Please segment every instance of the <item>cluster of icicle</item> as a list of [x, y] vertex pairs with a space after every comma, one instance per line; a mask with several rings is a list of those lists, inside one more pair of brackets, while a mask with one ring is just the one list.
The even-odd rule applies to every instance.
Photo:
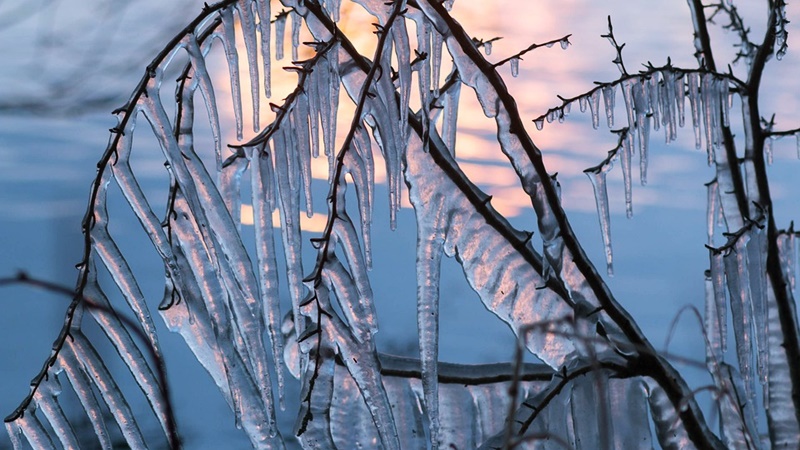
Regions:
[[[294, 434], [306, 448], [396, 448], [500, 447], [517, 438], [536, 448], [631, 448], [651, 445], [648, 411], [664, 448], [687, 448], [691, 445], [670, 399], [649, 377], [614, 378], [611, 371], [594, 369], [598, 360], [624, 365], [624, 357], [636, 352], [603, 308], [577, 260], [585, 257], [564, 242], [568, 231], [559, 220], [558, 182], [533, 164], [541, 155], [522, 131], [517, 110], [507, 103], [496, 71], [475, 63], [481, 57], [472, 41], [448, 16], [453, 2], [356, 0], [379, 21], [375, 62], [361, 56], [335, 24], [340, 2], [282, 1], [285, 10], [274, 15], [269, 0], [238, 0], [209, 5], [187, 31], [156, 60], [121, 115], [95, 181], [87, 229], [91, 251], [81, 268], [87, 298], [109, 305], [95, 271], [102, 266], [133, 310], [151, 346], [160, 354], [153, 324], [137, 280], [108, 229], [106, 191], [112, 183], [122, 193], [165, 266], [165, 295], [158, 311], [171, 330], [180, 334], [216, 383], [255, 448], [280, 448]], [[383, 369], [373, 338], [379, 328], [368, 274], [371, 258], [370, 234], [376, 154], [379, 150], [386, 166], [391, 224], [394, 228], [404, 180], [417, 218], [417, 294], [420, 361], [403, 362], [405, 369], [393, 372], [385, 357]], [[26, 438], [35, 448], [53, 447], [49, 427], [64, 447], [75, 448], [79, 443], [57, 403], [59, 373], [66, 373], [103, 448], [112, 446], [102, 413], [111, 411], [129, 447], [142, 449], [146, 443], [124, 396], [80, 329], [84, 309], [80, 305], [68, 318], [64, 345], [25, 413], [6, 425], [17, 449]], [[629, 131], [619, 134], [629, 212], [632, 156], [638, 139], [643, 182], [646, 178], [648, 128], [663, 125], [670, 141], [684, 121], [684, 96], [689, 96], [695, 130], [704, 127], [709, 155], [720, 142], [719, 127], [727, 121], [728, 81], [710, 74], [663, 69], [598, 88], [580, 101], [591, 108], [595, 127], [599, 122], [599, 94], [604, 93], [609, 126], [613, 126], [614, 87], [622, 85]], [[550, 367], [537, 369], [544, 379], [533, 381], [497, 380], [484, 369], [440, 365], [438, 360], [439, 278], [442, 255], [455, 257], [484, 305], [518, 335], [521, 343]], [[457, 111], [462, 84], [474, 90], [485, 115], [495, 121], [499, 146], [514, 167], [538, 217], [542, 251], [536, 251], [530, 232], [515, 230], [491, 205], [491, 199], [465, 176], [455, 159]], [[236, 35], [238, 23], [244, 43], [252, 96], [254, 137], [224, 151], [216, 94], [204, 59], [218, 39], [227, 57], [237, 136], [245, 135]], [[171, 182], [167, 215], [155, 214], [130, 165], [137, 122], [143, 117], [162, 149]], [[271, 47], [282, 59], [287, 20], [291, 20], [292, 57], [296, 60], [302, 26], [312, 35], [317, 55], [290, 68], [298, 74], [297, 88], [279, 105], [271, 105], [276, 119], [260, 128], [260, 88], [270, 94]], [[318, 254], [311, 274], [303, 270], [300, 216], [303, 203], [311, 211], [311, 161], [322, 153], [329, 159], [328, 221], [322, 238], [311, 242]], [[162, 394], [151, 367], [124, 328], [114, 317], [89, 309], [128, 366], [166, 432]], [[295, 430], [281, 432], [276, 425], [273, 377], [282, 403], [284, 364], [302, 383]], [[195, 98], [202, 98], [215, 146], [215, 170], [209, 175], [194, 143]], [[291, 304], [291, 329], [281, 333], [278, 258], [272, 220], [274, 210], [280, 211], [280, 233]], [[339, 93], [342, 86], [357, 108], [345, 141], [336, 142]], [[253, 192], [254, 251], [244, 247], [240, 213], [243, 191]], [[165, 67], [182, 51], [188, 60], [174, 95], [161, 95]], [[442, 59], [453, 58], [456, 70], [440, 85]], [[421, 110], [408, 110], [415, 71]], [[598, 193], [612, 160], [594, 174]], [[445, 382], [452, 375], [479, 380], [469, 385]], [[415, 22], [417, 48], [412, 49], [407, 18]], [[357, 205], [347, 206], [347, 173]], [[508, 60], [515, 75], [519, 58]], [[608, 211], [606, 193], [597, 200]], [[504, 394], [513, 387], [519, 398]]]
[[553, 108], [533, 121], [540, 131], [546, 122], [563, 121], [570, 111], [572, 103], [578, 101], [581, 113], [590, 110], [592, 125], [597, 130], [604, 114], [609, 129], [615, 128], [616, 91], [620, 88], [624, 102], [625, 119], [624, 132], [614, 130], [622, 136], [619, 151], [599, 165], [586, 171], [594, 186], [598, 212], [607, 261], [608, 273], [613, 274], [608, 198], [605, 179], [616, 161], [620, 162], [623, 178], [626, 213], [629, 218], [633, 216], [633, 159], [638, 149], [639, 157], [639, 178], [642, 185], [647, 183], [650, 133], [664, 128], [665, 142], [669, 143], [677, 139], [678, 127], [684, 127], [686, 120], [686, 101], [688, 97], [696, 149], [706, 148], [709, 166], [715, 162], [715, 155], [722, 142], [722, 127], [729, 127], [729, 110], [732, 98], [730, 91], [731, 80], [727, 77], [701, 70], [691, 71], [667, 66], [648, 70], [638, 75], [625, 75], [616, 81], [599, 85], [587, 93], [574, 98], [564, 100], [561, 106]]

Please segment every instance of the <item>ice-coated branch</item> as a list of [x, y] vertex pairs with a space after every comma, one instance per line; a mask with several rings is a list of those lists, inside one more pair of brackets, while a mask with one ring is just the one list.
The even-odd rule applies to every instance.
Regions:
[[[538, 48], [545, 47], [550, 48], [557, 43], [561, 46], [562, 49], [567, 49], [570, 44], [569, 39], [572, 35], [568, 34], [558, 39], [554, 39], [541, 43], [534, 43], [513, 55], [494, 63], [495, 68], [501, 66], [507, 63], [518, 64], [521, 59], [522, 61], [522, 56]], [[487, 41], [477, 41], [476, 45], [479, 47], [483, 44], [486, 56], [491, 55], [491, 50], [487, 50], [486, 45], [499, 38], [495, 38]]]
[[[539, 180], [550, 180], [549, 175], [544, 165], [541, 152], [526, 133], [514, 100], [494, 67], [481, 56], [460, 24], [454, 20], [443, 7], [435, 2], [420, 1], [418, 3], [433, 22], [449, 33], [448, 47], [451, 41], [472, 65], [473, 78], [481, 77], [483, 88], [491, 91], [480, 95], [491, 95], [504, 110], [503, 120], [508, 120], [509, 131], [531, 163]], [[572, 255], [575, 268], [582, 276], [603, 310], [633, 346], [652, 347], [627, 312], [618, 304], [586, 255], [573, 232], [560, 202], [559, 193], [553, 183], [540, 182], [546, 204], [537, 206], [547, 211], [536, 210], [542, 223], [544, 213], [548, 221], [552, 220], [558, 228], [565, 247]], [[685, 383], [672, 366], [656, 357], [654, 351], [641, 354], [638, 361], [645, 374], [655, 379], [663, 388], [667, 396], [676, 408], [689, 391]], [[697, 445], [721, 448], [721, 443], [708, 428], [697, 405], [693, 403], [679, 413], [689, 435]], [[486, 109], [484, 104], [484, 112], [488, 115], [499, 111]]]
[[[95, 310], [104, 315], [113, 315], [122, 322], [145, 343], [145, 347], [153, 360], [159, 385], [160, 393], [163, 397], [164, 413], [166, 420], [166, 429], [171, 448], [176, 449], [180, 447], [180, 440], [178, 436], [165, 366], [161, 355], [150, 342], [148, 336], [142, 331], [138, 322], [118, 313], [110, 307], [97, 302], [90, 298], [82, 295], [77, 303], [73, 300], [70, 305], [82, 306], [91, 310]], [[19, 285], [29, 286], [69, 297], [75, 299], [74, 289], [31, 276], [21, 271], [15, 277], [0, 278], [0, 287]], [[44, 379], [37, 376], [31, 383], [31, 390], [28, 396], [13, 412], [3, 420], [7, 423], [14, 422], [24, 414]], [[48, 359], [43, 368], [45, 374], [54, 364], [65, 342], [57, 340], [54, 344], [51, 354], [52, 360]], [[68, 330], [65, 337], [71, 338]], [[72, 314], [66, 316], [71, 320]]]

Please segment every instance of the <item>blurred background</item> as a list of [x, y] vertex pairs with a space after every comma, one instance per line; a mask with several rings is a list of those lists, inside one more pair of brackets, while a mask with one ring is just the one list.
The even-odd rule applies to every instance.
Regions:
[[[82, 257], [81, 223], [96, 165], [116, 121], [108, 112], [124, 104], [153, 55], [200, 11], [203, 1], [109, 0], [0, 0], [0, 278], [21, 271], [70, 286], [75, 283], [75, 265]], [[496, 62], [532, 44], [571, 35], [569, 49], [543, 48], [524, 56], [516, 79], [506, 67], [500, 69], [524, 119], [534, 119], [561, 102], [555, 96], [573, 97], [594, 87], [593, 82], [617, 79], [613, 48], [600, 35], [607, 32], [607, 16], [611, 15], [617, 40], [626, 43], [623, 56], [631, 73], [648, 63], [696, 68], [689, 11], [684, 1], [568, 0], [557, 2], [518, 0], [500, 2], [456, 0], [453, 14], [476, 39], [497, 38], [487, 59]], [[672, 321], [685, 304], [703, 308], [703, 273], [708, 267], [706, 244], [706, 183], [715, 177], [703, 151], [694, 150], [693, 130], [687, 125], [676, 142], [664, 146], [663, 132], [652, 132], [649, 185], [634, 187], [634, 218], [625, 219], [620, 169], [609, 174], [615, 275], [606, 279], [619, 302], [628, 309], [654, 344], [662, 349]], [[541, 132], [528, 120], [528, 131], [544, 153], [549, 172], [559, 172], [563, 202], [579, 238], [601, 273], [605, 273], [603, 251], [591, 183], [582, 171], [601, 162], [617, 139], [604, 125], [593, 131], [589, 114], [574, 110], [564, 123], [546, 124]], [[67, 300], [21, 287], [0, 290], [0, 414], [9, 414], [28, 391], [29, 379], [39, 370], [62, 323]], [[413, 211], [403, 208], [397, 232], [389, 231], [384, 193], [376, 192], [373, 281], [381, 327], [378, 339], [382, 351], [409, 356], [416, 355], [414, 247], [415, 237]], [[232, 414], [217, 390], [177, 336], [170, 336], [157, 317], [167, 355], [170, 380], [186, 448], [248, 447], [246, 437], [234, 427]], [[441, 360], [470, 363], [508, 361], [512, 357], [513, 335], [486, 310], [465, 282], [456, 261], [446, 260], [442, 284]], [[467, 175], [494, 197], [492, 204], [518, 228], [535, 230], [535, 218], [511, 168], [496, 145], [492, 122], [483, 116], [472, 93], [464, 88], [460, 110], [457, 156]], [[800, 34], [792, 21], [789, 31], [789, 52], [782, 61], [772, 60], [766, 71], [760, 101], [764, 115], [776, 113], [777, 130], [800, 127], [800, 93], [795, 75], [800, 69], [793, 38]], [[784, 228], [800, 215], [796, 171], [800, 169], [794, 137], [774, 142], [775, 162], [770, 169], [777, 224]], [[678, 323], [669, 351], [703, 361], [701, 326], [687, 316]], [[341, 28], [370, 54], [371, 21], [357, 6], [343, 1]], [[738, 5], [757, 42], [765, 32], [766, 2], [748, 1]], [[736, 38], [712, 26], [718, 67], [723, 67], [734, 58]], [[165, 189], [160, 154], [152, 154], [148, 190]], [[281, 414], [282, 433], [290, 433], [297, 386], [287, 389], [287, 412]], [[325, 222], [324, 195], [318, 194], [317, 214], [303, 225], [311, 236]], [[272, 101], [279, 103], [295, 81], [278, 77]], [[686, 367], [686, 375], [695, 387], [707, 383], [704, 372]], [[161, 273], [154, 268], [152, 310], [160, 302]], [[210, 68], [222, 80], [228, 69], [221, 63]], [[788, 20], [800, 16], [800, 8], [789, 4]], [[339, 132], [351, 121], [344, 107]], [[316, 182], [317, 192], [325, 192], [324, 177]], [[0, 449], [9, 445], [5, 433], [0, 433]], [[232, 115], [231, 108], [220, 101], [222, 113]], [[745, 66], [732, 67], [742, 77]]]

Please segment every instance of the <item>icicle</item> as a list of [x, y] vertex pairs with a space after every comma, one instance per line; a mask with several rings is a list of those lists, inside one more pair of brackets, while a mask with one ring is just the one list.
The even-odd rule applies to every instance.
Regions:
[[346, 325], [334, 314], [323, 319], [323, 329], [331, 335], [339, 350], [342, 360], [355, 381], [369, 410], [380, 437], [380, 442], [385, 450], [399, 450], [399, 440], [392, 416], [392, 409], [381, 380], [380, 365], [373, 345], [357, 345], [349, 335]]
[[687, 433], [686, 429], [683, 425], [671, 400], [664, 391], [659, 384], [649, 377], [642, 378], [646, 385], [648, 393], [648, 401], [650, 408], [650, 413], [655, 429], [659, 444], [664, 449], [676, 449], [687, 450], [696, 448]]
[[[417, 63], [418, 79], [421, 107], [423, 112], [422, 117], [425, 118], [429, 117], [431, 76], [430, 73], [430, 58], [425, 58]], [[418, 48], [416, 52], [421, 55], [430, 54], [430, 37], [432, 26], [424, 16], [420, 19], [416, 19], [417, 41]], [[429, 120], [422, 120], [423, 135], [428, 136]]]
[[199, 87], [205, 101], [206, 109], [208, 114], [210, 127], [215, 144], [216, 166], [217, 171], [221, 170], [222, 156], [222, 143], [219, 119], [219, 111], [217, 105], [213, 86], [206, 66], [204, 57], [194, 34], [190, 34], [185, 38], [185, 42], [194, 73], [195, 81]]
[[793, 291], [796, 285], [796, 271], [797, 261], [795, 247], [795, 233], [792, 225], [787, 231], [778, 235], [777, 240], [779, 256], [785, 279], [789, 285], [789, 288]]
[[748, 272], [750, 279], [751, 300], [750, 305], [755, 335], [755, 347], [757, 351], [757, 371], [762, 385], [766, 384], [768, 377], [768, 366], [767, 362], [768, 352], [768, 344], [767, 339], [768, 333], [766, 288], [767, 289], [766, 257], [768, 250], [766, 232], [759, 230], [754, 230], [750, 240], [746, 243], [746, 249], [748, 253]]
[[72, 352], [82, 362], [84, 369], [92, 380], [108, 406], [111, 413], [119, 426], [128, 445], [132, 448], [145, 448], [145, 442], [128, 404], [112, 376], [108, 371], [99, 355], [80, 330], [71, 330], [71, 339], [66, 340], [62, 352], [67, 351]]
[[716, 179], [706, 184], [707, 190], [707, 244], [712, 247], [714, 243], [715, 226], [719, 207], [719, 195], [718, 188], [719, 186]]
[[[704, 322], [703, 330], [706, 346], [706, 363], [712, 373], [718, 361], [722, 359], [723, 353], [721, 349], [720, 334], [720, 323], [711, 271], [705, 271], [705, 299]], [[712, 254], [711, 258], [714, 259], [713, 250], [710, 250]]]
[[520, 58], [515, 56], [510, 59], [510, 64], [511, 76], [516, 78], [518, 76], [519, 70], [519, 64]]
[[231, 89], [231, 93], [236, 124], [236, 135], [238, 140], [242, 140], [243, 133], [242, 114], [242, 107], [240, 81], [238, 54], [236, 49], [234, 20], [232, 7], [221, 9], [220, 14], [222, 21], [223, 37], [223, 41], [230, 78]]
[[634, 144], [633, 134], [629, 128], [624, 137], [621, 150], [622, 152], [620, 157], [622, 166], [625, 198], [626, 210], [626, 214], [629, 219], [633, 216], [632, 201], [631, 161]]
[[246, 52], [250, 78], [251, 96], [253, 111], [253, 129], [257, 134], [260, 130], [259, 122], [260, 114], [259, 74], [258, 65], [256, 37], [256, 25], [251, 0], [237, 0], [236, 7], [239, 15]]
[[427, 217], [418, 216], [417, 251], [416, 261], [417, 277], [417, 317], [424, 398], [426, 409], [428, 413], [431, 444], [436, 449], [439, 439], [438, 376], [439, 304], [439, 280], [441, 268], [441, 260], [446, 231], [448, 227], [448, 211], [445, 198], [440, 196], [429, 199], [428, 207], [422, 214]]
[[640, 180], [642, 185], [647, 185], [647, 173], [649, 146], [650, 120], [646, 112], [648, 107], [647, 102], [646, 82], [638, 82], [633, 87], [633, 97], [635, 110], [636, 126], [639, 144], [640, 168]]
[[320, 100], [318, 96], [318, 91], [319, 75], [317, 71], [314, 71], [306, 77], [307, 82], [301, 95], [306, 97], [308, 103], [309, 117], [311, 152], [312, 159], [319, 157], [320, 135], [320, 115], [321, 111]]
[[721, 353], [718, 359], [727, 351], [727, 311], [725, 289], [725, 270], [724, 255], [721, 253], [710, 252], [710, 272], [713, 288], [715, 305], [714, 309], [717, 315], [716, 320], [718, 327]]
[[253, 202], [253, 215], [260, 290], [264, 305], [264, 318], [270, 338], [273, 359], [276, 369], [280, 405], [284, 405], [284, 365], [278, 361], [283, 361], [283, 341], [281, 333], [281, 327], [282, 317], [281, 313], [278, 271], [274, 239], [272, 215], [274, 198], [274, 178], [271, 155], [262, 152], [257, 148], [250, 148], [248, 156], [250, 163], [251, 187]]
[[688, 95], [690, 103], [692, 116], [692, 123], [694, 128], [695, 138], [695, 146], [699, 151], [701, 144], [700, 115], [701, 99], [698, 90], [698, 74], [694, 73], [687, 73], [686, 75], [688, 87]]
[[719, 99], [721, 105], [722, 123], [723, 127], [730, 127], [729, 116], [729, 111], [731, 103], [731, 97], [728, 80], [724, 78], [718, 79]]
[[[786, 338], [781, 325], [781, 312], [775, 294], [775, 288], [768, 280], [767, 299], [767, 314], [769, 338], [769, 355], [768, 359], [769, 369], [768, 385], [764, 388], [767, 392], [768, 400], [765, 404], [772, 449], [791, 448], [800, 442], [800, 424], [797, 417], [792, 393], [794, 382], [789, 359], [785, 346]], [[783, 238], [780, 234], [777, 239], [779, 248], [785, 252], [794, 253], [792, 238]], [[794, 300], [790, 294], [790, 301]]]
[[[90, 312], [95, 321], [113, 344], [116, 351], [124, 362], [139, 387], [145, 395], [150, 407], [157, 417], [166, 436], [169, 437], [169, 420], [166, 416], [166, 408], [159, 383], [147, 362], [140, 348], [136, 345], [127, 329], [115, 314], [108, 314], [100, 309], [90, 308]], [[98, 284], [96, 267], [94, 259], [97, 255], [93, 253], [89, 263], [89, 271], [84, 293], [103, 309], [111, 309], [110, 302]], [[112, 265], [111, 269], [112, 273], [117, 268]], [[113, 278], [120, 278], [120, 274]], [[93, 241], [97, 246], [97, 240]]]
[[442, 137], [446, 147], [450, 150], [451, 155], [455, 156], [456, 145], [457, 125], [459, 101], [461, 86], [461, 82], [457, 79], [454, 84], [445, 92], [444, 107], [444, 118], [442, 128]]
[[[411, 94], [412, 74], [412, 70], [410, 64], [411, 58], [411, 54], [406, 22], [404, 16], [398, 16], [395, 21], [392, 27], [392, 35], [396, 57], [398, 62], [398, 74], [400, 101], [399, 105], [400, 121], [400, 129], [402, 137], [402, 148], [407, 144], [409, 128], [408, 125], [409, 103]], [[448, 91], [448, 96], [446, 101], [455, 95], [456, 114], [458, 95]], [[460, 90], [460, 83], [456, 83], [459, 85], [453, 87]]]
[[715, 161], [714, 151], [715, 144], [718, 140], [715, 138], [719, 128], [717, 117], [719, 108], [718, 99], [719, 98], [716, 87], [716, 80], [714, 74], [702, 74], [702, 86], [701, 90], [703, 111], [703, 120], [705, 129], [706, 145], [709, 166]]
[[374, 162], [372, 158], [372, 153], [370, 139], [363, 122], [357, 131], [354, 139], [357, 153], [347, 152], [345, 156], [347, 166], [353, 178], [358, 200], [362, 231], [362, 238], [364, 246], [365, 261], [368, 268], [372, 268], [371, 245], [371, 232], [374, 179]]
[[543, 129], [544, 123], [544, 118], [540, 118], [533, 121], [535, 125], [537, 130], [540, 131]]
[[306, 211], [307, 217], [312, 217], [313, 213], [312, 191], [311, 187], [312, 183], [310, 139], [308, 125], [308, 118], [309, 116], [308, 105], [304, 96], [297, 96], [290, 114], [291, 126], [294, 132], [296, 139], [296, 145], [295, 150], [300, 167], [301, 183], [305, 195]]
[[299, 60], [298, 54], [298, 50], [300, 43], [300, 35], [302, 23], [302, 17], [293, 10], [290, 14], [292, 22], [291, 38], [292, 52], [292, 60], [295, 61]]
[[492, 42], [490, 41], [486, 41], [488, 42], [484, 42], [483, 46], [484, 50], [486, 56], [490, 56], [492, 52]]
[[750, 280], [747, 248], [746, 248], [748, 237], [745, 233], [736, 242], [734, 248], [725, 258], [725, 269], [728, 286], [731, 297], [731, 310], [739, 367], [745, 386], [747, 400], [752, 402], [755, 398], [753, 357], [752, 352], [752, 321], [750, 307]]
[[675, 105], [676, 101], [676, 88], [675, 73], [670, 70], [666, 70], [661, 73], [663, 82], [661, 88], [660, 104], [662, 111], [662, 120], [665, 126], [665, 143], [673, 142], [677, 136], [677, 113]]
[[26, 448], [22, 441], [23, 434], [19, 424], [15, 422], [5, 422], [5, 426], [10, 440], [12, 444], [13, 450], [22, 450]]
[[271, 98], [271, 13], [270, 0], [256, 0], [259, 19], [259, 29], [261, 37], [261, 48], [263, 64], [264, 80], [264, 87], [266, 98]]
[[65, 449], [79, 448], [80, 446], [72, 426], [58, 402], [57, 398], [61, 391], [61, 386], [57, 377], [51, 375], [42, 382], [34, 395], [34, 400], [38, 409], [42, 411], [58, 439]]
[[606, 183], [606, 176], [612, 167], [610, 162], [599, 167], [595, 170], [589, 170], [585, 171], [592, 183], [594, 191], [603, 244], [604, 248], [607, 266], [607, 272], [609, 276], [613, 276], [613, 258], [611, 237], [609, 204]]
[[592, 92], [589, 102], [588, 103], [592, 118], [592, 125], [594, 129], [598, 129], [599, 125], [600, 107], [600, 101], [601, 89], [597, 89]]
[[612, 84], [607, 85], [602, 88], [603, 93], [604, 105], [607, 122], [609, 128], [613, 128], [614, 124], [614, 112], [615, 104], [616, 86]]
[[767, 136], [764, 140], [764, 150], [766, 157], [766, 161], [769, 166], [773, 164], [773, 136]]
[[795, 134], [796, 140], [796, 144], [797, 158], [800, 159], [800, 133], [796, 133], [798, 134]]
[[660, 115], [659, 106], [660, 102], [659, 93], [659, 72], [653, 72], [644, 86], [645, 88], [645, 96], [648, 103], [648, 113], [653, 115], [653, 130], [658, 132], [660, 124]]
[[23, 417], [16, 419], [23, 433], [33, 449], [40, 450], [55, 450], [55, 446], [50, 436], [36, 415], [35, 411], [31, 406]]
[[440, 74], [442, 58], [443, 37], [433, 27], [431, 30], [432, 45], [431, 66], [432, 70], [431, 75], [431, 80], [434, 98], [438, 98], [439, 96]]
[[286, 133], [279, 130], [273, 137], [273, 143], [275, 162], [276, 185], [278, 188], [279, 208], [281, 219], [281, 233], [285, 249], [284, 253], [286, 260], [289, 288], [292, 300], [295, 325], [298, 329], [298, 334], [304, 331], [302, 318], [300, 314], [299, 305], [304, 296], [304, 289], [302, 283], [303, 275], [301, 249], [301, 234], [299, 222], [299, 190], [294, 190], [290, 187], [294, 184], [291, 180], [296, 176], [292, 174], [290, 169]]
[[[360, 325], [367, 325], [363, 331], [363, 336], [370, 337], [377, 333], [379, 328], [373, 298], [373, 294], [367, 273], [367, 269], [359, 242], [358, 235], [352, 222], [343, 207], [340, 207], [334, 227], [334, 232], [342, 246], [358, 296], [358, 305], [354, 305], [357, 314], [356, 318]], [[359, 329], [364, 327], [356, 327], [351, 324], [351, 328]], [[334, 257], [330, 261], [335, 259], [335, 264], [340, 264]], [[340, 274], [339, 279], [345, 279]], [[339, 270], [344, 271], [343, 266]], [[339, 292], [337, 287], [337, 297]]]
[[274, 21], [275, 29], [275, 54], [276, 60], [282, 60], [284, 56], [284, 45], [286, 22], [289, 13], [285, 11], [281, 11], [276, 17]]
[[637, 125], [637, 111], [635, 94], [635, 90], [641, 88], [640, 84], [638, 80], [630, 79], [622, 80], [622, 88], [623, 98], [625, 105], [629, 133], [628, 134], [632, 136], [636, 129]]
[[58, 363], [63, 370], [70, 382], [75, 393], [79, 400], [88, 419], [91, 424], [94, 435], [97, 439], [101, 449], [112, 449], [112, 443], [107, 430], [103, 412], [100, 407], [91, 384], [93, 383], [82, 368], [80, 363], [71, 351], [60, 351], [58, 357]]
[[678, 113], [678, 124], [680, 128], [684, 127], [685, 123], [685, 98], [686, 94], [685, 81], [685, 76], [682, 74], [677, 74], [675, 77], [675, 103], [677, 107]]

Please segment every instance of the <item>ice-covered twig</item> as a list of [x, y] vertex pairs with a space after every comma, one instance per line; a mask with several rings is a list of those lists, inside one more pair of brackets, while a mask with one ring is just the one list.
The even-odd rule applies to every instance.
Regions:
[[[162, 357], [150, 343], [148, 336], [142, 331], [138, 322], [133, 320], [109, 307], [94, 301], [90, 298], [82, 295], [75, 301], [77, 296], [74, 289], [31, 276], [24, 272], [19, 272], [15, 277], [0, 278], [0, 287], [16, 285], [26, 285], [69, 297], [73, 299], [70, 305], [70, 310], [74, 310], [79, 305], [96, 310], [103, 314], [114, 315], [145, 343], [145, 347], [155, 363], [156, 372], [165, 410], [166, 425], [169, 441], [172, 448], [176, 449], [180, 447], [180, 440], [177, 433], [166, 370]], [[22, 416], [33, 398], [43, 380], [37, 376], [31, 383], [31, 390], [28, 397], [18, 406], [16, 410], [4, 419], [5, 422], [12, 422]], [[64, 338], [55, 341], [50, 357], [43, 366], [43, 373], [54, 365], [66, 338], [70, 337], [68, 331], [64, 334]], [[70, 330], [72, 315], [68, 314], [64, 330]]]

